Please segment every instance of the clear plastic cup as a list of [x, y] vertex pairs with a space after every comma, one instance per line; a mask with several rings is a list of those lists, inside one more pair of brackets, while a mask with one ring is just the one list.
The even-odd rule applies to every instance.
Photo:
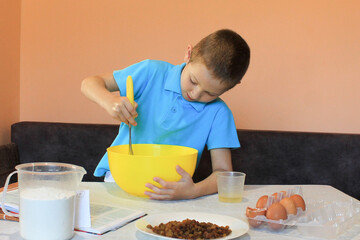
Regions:
[[227, 171], [223, 171], [225, 172], [218, 172], [217, 175], [217, 181], [218, 193], [219, 201], [224, 202], [233, 203], [237, 203], [242, 201], [245, 180], [246, 174], [241, 172]]

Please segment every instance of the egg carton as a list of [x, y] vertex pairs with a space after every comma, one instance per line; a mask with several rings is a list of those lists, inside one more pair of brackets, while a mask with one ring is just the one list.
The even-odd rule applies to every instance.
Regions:
[[[296, 226], [298, 222], [299, 217], [303, 215], [305, 211], [304, 210], [303, 212], [301, 208], [296, 209], [298, 210], [296, 215], [288, 215], [288, 218], [285, 220], [279, 219], [281, 220], [272, 220], [267, 218], [263, 215], [259, 216], [257, 216], [254, 218], [247, 217], [250, 225], [253, 228], [267, 228], [272, 231], [280, 231], [284, 229], [285, 227], [290, 226]], [[255, 226], [250, 223], [259, 223], [259, 225]]]
[[[282, 219], [278, 220], [273, 220], [269, 219], [264, 215], [259, 215], [253, 218], [247, 217], [250, 227], [255, 228], [267, 228], [273, 231], [279, 231], [283, 230], [287, 226], [293, 226], [297, 224], [299, 218], [304, 215], [305, 211], [298, 207], [296, 215], [292, 214], [287, 215], [287, 219], [283, 220]], [[274, 203], [280, 202], [284, 197], [290, 197], [295, 194], [299, 195], [303, 198], [303, 195], [301, 186], [295, 186], [294, 188], [288, 189], [285, 191], [280, 191], [268, 196], [268, 198], [264, 209], [265, 211]]]
[[308, 208], [305, 214], [297, 219], [296, 225], [300, 234], [318, 237], [332, 239], [336, 238], [350, 228], [356, 224], [360, 224], [360, 202], [351, 198], [349, 201], [341, 202], [329, 202], [321, 201], [309, 204], [308, 203]]
[[[317, 202], [306, 202], [306, 209], [304, 212], [301, 208], [297, 208], [297, 215], [288, 215], [287, 220], [272, 220], [268, 219], [263, 215], [252, 218], [248, 218], [249, 223], [252, 228], [258, 228], [262, 229], [266, 228], [272, 231], [280, 231], [287, 227], [291, 227], [295, 226], [302, 235], [331, 239], [334, 239], [356, 224], [360, 224], [360, 202], [352, 198], [347, 201], [339, 202], [315, 201]], [[302, 191], [301, 187], [297, 187], [286, 191], [286, 195], [282, 192], [277, 193], [278, 195], [278, 199], [274, 199], [274, 197], [269, 196], [266, 206], [267, 207], [273, 203], [279, 201], [284, 197], [288, 197], [294, 194], [298, 194], [302, 196]], [[254, 221], [258, 221], [259, 225], [255, 227], [251, 226]]]

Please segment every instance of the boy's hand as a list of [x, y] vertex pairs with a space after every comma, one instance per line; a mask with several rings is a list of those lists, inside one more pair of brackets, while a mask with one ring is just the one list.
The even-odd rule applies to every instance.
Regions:
[[134, 106], [132, 105], [127, 97], [115, 96], [114, 96], [105, 108], [110, 115], [114, 118], [126, 124], [130, 124], [136, 127], [137, 123], [135, 119], [138, 115], [136, 111], [136, 109], [138, 105], [135, 101]]
[[162, 179], [158, 177], [154, 177], [154, 181], [158, 182], [162, 187], [161, 189], [157, 187], [152, 184], [148, 183], [145, 186], [150, 189], [154, 191], [154, 192], [147, 191], [144, 193], [150, 197], [150, 199], [161, 200], [169, 200], [184, 199], [188, 199], [193, 198], [195, 191], [195, 184], [193, 181], [191, 176], [183, 169], [179, 166], [176, 166], [176, 171], [183, 177], [177, 182], [167, 182]]

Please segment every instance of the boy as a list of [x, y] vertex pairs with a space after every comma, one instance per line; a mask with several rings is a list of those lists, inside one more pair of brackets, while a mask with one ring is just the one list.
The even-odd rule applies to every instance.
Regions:
[[[230, 30], [224, 29], [215, 32], [202, 39], [194, 48], [188, 44], [183, 64], [175, 66], [164, 61], [146, 60], [138, 63], [121, 70], [108, 74], [86, 78], [82, 81], [81, 90], [84, 95], [101, 106], [114, 118], [121, 122], [119, 132], [112, 145], [128, 144], [128, 128], [126, 124], [132, 124], [132, 144], [143, 143], [178, 145], [195, 148], [199, 151], [198, 162], [205, 146], [210, 150], [213, 173], [202, 181], [195, 184], [190, 175], [177, 165], [176, 171], [183, 177], [179, 182], [167, 182], [157, 177], [153, 179], [163, 187], [159, 188], [151, 184], [145, 184], [151, 191], [144, 192], [152, 199], [163, 200], [195, 198], [217, 192], [216, 171], [232, 171], [232, 166], [230, 149], [240, 147], [233, 117], [231, 111], [219, 96], [239, 83], [247, 70], [250, 57], [250, 50], [246, 42], [236, 33]], [[107, 153], [106, 152], [94, 172], [95, 176], [105, 176], [105, 181], [111, 178], [108, 163]], [[132, 106], [126, 96], [126, 81], [128, 74], [133, 77], [135, 106]], [[120, 96], [111, 94], [115, 91], [120, 91]]]

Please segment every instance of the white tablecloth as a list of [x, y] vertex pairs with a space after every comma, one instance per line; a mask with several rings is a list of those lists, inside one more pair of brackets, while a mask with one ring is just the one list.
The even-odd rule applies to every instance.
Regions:
[[[225, 203], [219, 202], [217, 194], [207, 196], [191, 200], [169, 201], [159, 201], [140, 198], [132, 196], [124, 192], [114, 183], [106, 183], [82, 182], [81, 188], [86, 189], [90, 189], [90, 202], [99, 202], [115, 204], [132, 208], [142, 210], [149, 215], [156, 213], [179, 212], [189, 212], [193, 211], [227, 215], [242, 219], [246, 222], [245, 213], [246, 207], [250, 206], [254, 207], [258, 198], [263, 195], [294, 188], [294, 186], [284, 185], [246, 185], [242, 203]], [[304, 198], [307, 201], [319, 201], [323, 200], [330, 201], [349, 201], [351, 197], [336, 189], [330, 186], [324, 185], [301, 185]], [[101, 236], [78, 232], [74, 235], [73, 240], [92, 239], [130, 239], [150, 240], [155, 238], [145, 234], [136, 230], [135, 222], [132, 222], [115, 231], [109, 232]], [[300, 234], [296, 227], [289, 227], [280, 232], [273, 232], [265, 228], [259, 229], [250, 229], [249, 232], [238, 239], [277, 239], [281, 240], [286, 239], [320, 239], [318, 238], [308, 237]], [[8, 240], [21, 239], [19, 232], [19, 223], [8, 221], [0, 221], [0, 240]], [[360, 239], [360, 223], [358, 223], [338, 237], [337, 239]]]

